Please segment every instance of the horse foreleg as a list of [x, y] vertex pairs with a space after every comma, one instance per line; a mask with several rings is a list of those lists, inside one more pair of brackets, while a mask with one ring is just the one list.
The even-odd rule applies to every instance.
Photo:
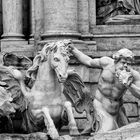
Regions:
[[70, 135], [79, 135], [79, 133], [76, 123], [76, 121], [75, 121], [72, 109], [72, 106], [70, 102], [69, 101], [65, 101], [67, 102], [64, 102], [64, 106], [66, 110], [68, 117], [69, 125]]
[[45, 126], [47, 127], [48, 133], [53, 140], [56, 139], [58, 139], [59, 135], [57, 130], [52, 119], [50, 115], [49, 110], [47, 107], [43, 107], [42, 110], [42, 111], [44, 114], [44, 118]]

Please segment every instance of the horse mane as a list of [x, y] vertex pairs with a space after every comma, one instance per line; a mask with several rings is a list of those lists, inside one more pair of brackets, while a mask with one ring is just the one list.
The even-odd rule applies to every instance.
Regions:
[[27, 77], [29, 77], [33, 80], [37, 79], [36, 78], [39, 67], [39, 64], [42, 62], [47, 61], [49, 53], [51, 52], [49, 51], [53, 51], [56, 52], [57, 50], [57, 45], [63, 43], [63, 47], [66, 49], [63, 49], [62, 53], [66, 55], [70, 55], [68, 52], [67, 46], [72, 43], [71, 42], [70, 40], [64, 40], [62, 41], [51, 42], [46, 44], [45, 44], [42, 50], [38, 52], [38, 53], [33, 60], [33, 65], [28, 69], [26, 73]]
[[45, 44], [42, 50], [38, 52], [38, 53], [33, 60], [33, 65], [28, 69], [26, 73], [27, 77], [29, 77], [34, 80], [36, 79], [37, 73], [39, 68], [39, 64], [42, 62], [47, 61], [48, 56], [51, 49], [52, 50], [53, 49], [55, 44], [53, 43], [48, 43], [50, 44]]

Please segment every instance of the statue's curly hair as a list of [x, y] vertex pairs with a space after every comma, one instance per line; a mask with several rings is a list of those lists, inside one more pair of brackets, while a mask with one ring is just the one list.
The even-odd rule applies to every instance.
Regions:
[[124, 49], [121, 49], [112, 55], [112, 58], [116, 61], [114, 62], [118, 62], [120, 59], [124, 58], [125, 59], [131, 60], [129, 61], [134, 62], [134, 56], [135, 56], [133, 52], [130, 50], [126, 48], [122, 48]]

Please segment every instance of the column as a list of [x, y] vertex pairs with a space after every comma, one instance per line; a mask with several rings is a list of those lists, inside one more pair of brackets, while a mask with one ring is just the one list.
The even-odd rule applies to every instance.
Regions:
[[[82, 35], [81, 34], [81, 39], [84, 40], [87, 45], [87, 47], [89, 50], [89, 52], [95, 51], [97, 49], [96, 47], [96, 43], [97, 42], [93, 41], [93, 36], [90, 32], [90, 11], [89, 9], [91, 5], [89, 4], [91, 4], [90, 0], [78, 0], [78, 25], [79, 31]], [[93, 1], [95, 0], [91, 0]]]
[[4, 32], [2, 36], [3, 38], [8, 39], [6, 38], [10, 38], [13, 39], [11, 38], [22, 39], [20, 38], [24, 37], [22, 33], [22, 0], [2, 0], [2, 4], [3, 16], [3, 32]]
[[0, 38], [3, 32], [3, 28], [2, 25], [3, 27], [2, 20], [2, 1], [0, 0]]
[[15, 47], [15, 44], [19, 44], [19, 45], [23, 44], [27, 44], [27, 43], [24, 39], [24, 35], [22, 33], [23, 28], [22, 21], [22, 0], [2, 0], [2, 5], [3, 21], [3, 33], [1, 43], [1, 51], [17, 51], [22, 49]]
[[31, 22], [31, 33], [30, 38], [31, 36], [30, 40], [30, 44], [35, 43], [34, 40], [35, 37], [35, 41], [38, 42], [40, 39], [41, 41], [40, 37], [44, 30], [43, 27], [44, 29], [44, 24], [43, 20], [44, 16], [44, 0], [30, 0], [31, 4], [29, 5], [31, 5], [30, 12], [31, 17], [30, 20], [31, 18], [30, 24]]
[[89, 0], [78, 0], [78, 25], [79, 31], [82, 35], [82, 38], [85, 40], [89, 39], [93, 37], [89, 32], [89, 18], [90, 20], [89, 15]]
[[77, 0], [44, 0], [44, 11], [45, 15], [44, 24], [44, 33], [42, 36], [45, 40], [52, 39], [65, 38], [69, 38], [74, 39], [79, 37], [80, 35], [78, 32], [78, 25], [77, 27], [78, 22], [77, 15]]
[[89, 0], [89, 29], [91, 33], [92, 31], [93, 26], [97, 25], [96, 24], [96, 0]]

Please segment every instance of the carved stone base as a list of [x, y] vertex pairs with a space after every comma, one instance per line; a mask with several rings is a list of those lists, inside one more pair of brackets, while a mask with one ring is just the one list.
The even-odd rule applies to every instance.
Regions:
[[0, 134], [0, 140], [48, 140], [48, 136], [44, 133], [38, 132], [37, 133], [25, 134]]
[[106, 24], [111, 25], [117, 25], [128, 24], [126, 25], [130, 24], [128, 25], [139, 24], [140, 22], [140, 15], [118, 15], [114, 17], [109, 19], [106, 23]]
[[29, 57], [31, 57], [33, 55], [34, 47], [33, 45], [28, 45], [28, 42], [22, 39], [2, 39], [1, 42], [1, 52], [11, 52], [18, 55], [25, 55]]
[[96, 42], [97, 46], [97, 50], [100, 51], [109, 51], [118, 50], [122, 48], [126, 48], [136, 50], [136, 49], [139, 50], [140, 42], [139, 37], [140, 39], [140, 25], [107, 25], [99, 25], [94, 27], [92, 32], [94, 35], [94, 39]]
[[89, 138], [88, 140], [139, 140], [140, 138], [140, 133], [139, 135], [140, 129], [140, 123], [138, 122], [134, 123], [132, 123], [116, 130], [111, 131], [106, 133], [100, 133], [94, 134], [94, 136]]

